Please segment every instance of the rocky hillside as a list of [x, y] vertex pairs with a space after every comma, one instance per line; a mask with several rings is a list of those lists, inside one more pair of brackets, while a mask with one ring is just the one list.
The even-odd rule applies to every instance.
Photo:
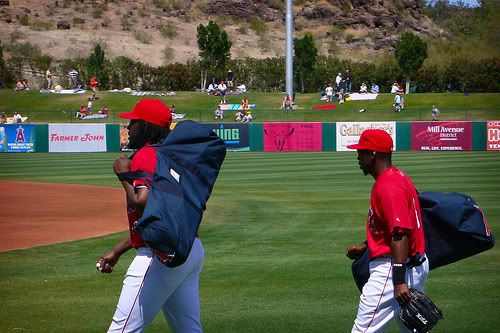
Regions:
[[[205, 25], [211, 18], [225, 29], [233, 43], [232, 57], [271, 57], [284, 55], [285, 41], [285, 6], [282, 0], [76, 0], [0, 0], [0, 39], [3, 43], [18, 42], [30, 42], [39, 46], [43, 52], [57, 59], [87, 56], [97, 42], [105, 48], [108, 58], [122, 55], [154, 65], [176, 62], [184, 62], [197, 59], [196, 28], [200, 23]], [[314, 36], [320, 55], [334, 54], [344, 58], [367, 59], [392, 50], [400, 34], [404, 31], [413, 31], [424, 37], [437, 38], [446, 38], [447, 34], [422, 13], [419, 0], [295, 0], [294, 8], [295, 37], [310, 33]]]

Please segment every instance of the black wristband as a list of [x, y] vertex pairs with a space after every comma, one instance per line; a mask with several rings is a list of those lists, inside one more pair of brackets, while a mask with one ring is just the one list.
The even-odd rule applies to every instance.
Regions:
[[405, 279], [406, 271], [406, 264], [400, 263], [394, 263], [392, 266], [392, 275], [393, 285], [398, 285], [407, 283], [406, 282], [406, 277]]

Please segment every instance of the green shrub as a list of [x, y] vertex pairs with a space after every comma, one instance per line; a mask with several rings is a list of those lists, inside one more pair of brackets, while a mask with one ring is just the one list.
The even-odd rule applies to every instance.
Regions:
[[260, 20], [254, 19], [250, 22], [250, 28], [255, 31], [257, 35], [263, 35], [266, 33], [267, 29], [266, 23]]
[[20, 24], [24, 26], [29, 26], [31, 22], [31, 20], [29, 16], [27, 15], [25, 15], [20, 18]]
[[110, 18], [106, 16], [101, 23], [101, 26], [104, 27], [109, 27], [111, 23], [111, 19]]
[[25, 36], [25, 34], [21, 31], [17, 29], [16, 29], [12, 31], [9, 37], [11, 43], [14, 43], [20, 39], [24, 38]]
[[122, 15], [120, 19], [120, 23], [122, 28], [122, 30], [126, 31], [130, 31], [130, 30], [132, 23], [131, 23], [128, 15]]
[[41, 31], [45, 31], [54, 29], [54, 27], [53, 23], [44, 21], [38, 21], [38, 20], [32, 22], [31, 27], [32, 30]]
[[354, 37], [355, 36], [351, 33], [345, 33], [344, 38], [344, 39], [347, 43], [351, 43]]
[[245, 35], [248, 33], [248, 27], [245, 25], [240, 25], [237, 29], [238, 33]]
[[172, 60], [174, 53], [174, 49], [168, 46], [166, 46], [162, 51], [162, 59], [164, 64], [168, 64], [172, 62]]
[[146, 44], [150, 44], [152, 42], [153, 38], [150, 34], [145, 31], [141, 30], [135, 30], [133, 33], [135, 39], [142, 43]]
[[178, 30], [176, 26], [169, 22], [166, 22], [168, 23], [164, 25], [160, 25], [159, 29], [161, 34], [164, 38], [173, 38], [178, 35]]
[[84, 24], [85, 23], [85, 19], [83, 18], [75, 17], [72, 19], [72, 23], [76, 25], [80, 24]]
[[98, 19], [102, 17], [104, 12], [103, 8], [97, 7], [93, 9], [92, 13], [92, 17], [96, 19]]

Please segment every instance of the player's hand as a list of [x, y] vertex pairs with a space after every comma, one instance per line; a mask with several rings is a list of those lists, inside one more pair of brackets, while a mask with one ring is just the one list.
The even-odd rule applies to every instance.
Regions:
[[119, 257], [111, 253], [101, 256], [98, 260], [96, 264], [96, 269], [102, 272], [103, 273], [111, 273], [119, 258]]
[[351, 259], [353, 260], [359, 258], [363, 253], [366, 249], [367, 245], [364, 243], [360, 245], [355, 245], [349, 246], [346, 250], [346, 256]]
[[412, 297], [409, 289], [407, 284], [405, 282], [404, 284], [394, 285], [394, 296], [399, 303], [401, 305], [406, 303], [410, 301]]
[[113, 170], [115, 173], [116, 174], [130, 171], [130, 160], [127, 155], [122, 155], [116, 159], [114, 163]]

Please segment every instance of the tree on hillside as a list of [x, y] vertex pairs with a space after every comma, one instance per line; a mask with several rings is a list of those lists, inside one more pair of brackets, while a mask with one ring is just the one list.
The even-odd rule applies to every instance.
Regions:
[[43, 86], [44, 82], [44, 77], [43, 73], [49, 68], [53, 60], [51, 56], [43, 54], [38, 46], [29, 42], [23, 43], [12, 43], [8, 44], [8, 51], [10, 56], [8, 60], [8, 63], [13, 75], [19, 79], [23, 78], [25, 74], [29, 75], [38, 73], [38, 75], [34, 75], [34, 79], [38, 80], [38, 85]]
[[3, 57], [3, 50], [2, 45], [0, 40], [0, 88], [6, 87], [13, 83], [13, 79], [6, 65], [5, 61]]
[[213, 68], [220, 69], [224, 67], [231, 55], [230, 51], [232, 44], [229, 39], [227, 33], [223, 30], [213, 21], [209, 21], [207, 26], [200, 24], [197, 28], [197, 43], [200, 51], [199, 54], [202, 59], [201, 61], [203, 69], [201, 75], [201, 88], [205, 90], [208, 71]]
[[86, 60], [87, 71], [90, 77], [96, 76], [99, 82], [100, 87], [106, 89], [108, 88], [109, 80], [108, 75], [105, 64], [106, 60], [104, 51], [98, 43], [94, 48], [94, 52], [90, 54]]
[[294, 67], [296, 71], [300, 84], [301, 92], [304, 92], [304, 79], [308, 77], [313, 71], [314, 67], [316, 63], [318, 52], [313, 39], [312, 35], [306, 34], [303, 38], [299, 39], [299, 38], [294, 39], [294, 49], [295, 53], [294, 60], [295, 64]]
[[406, 77], [406, 93], [409, 93], [410, 85], [410, 76], [415, 75], [418, 70], [422, 67], [424, 61], [427, 57], [427, 44], [417, 36], [410, 32], [405, 32], [396, 45], [395, 53], [395, 57], [401, 69]]

